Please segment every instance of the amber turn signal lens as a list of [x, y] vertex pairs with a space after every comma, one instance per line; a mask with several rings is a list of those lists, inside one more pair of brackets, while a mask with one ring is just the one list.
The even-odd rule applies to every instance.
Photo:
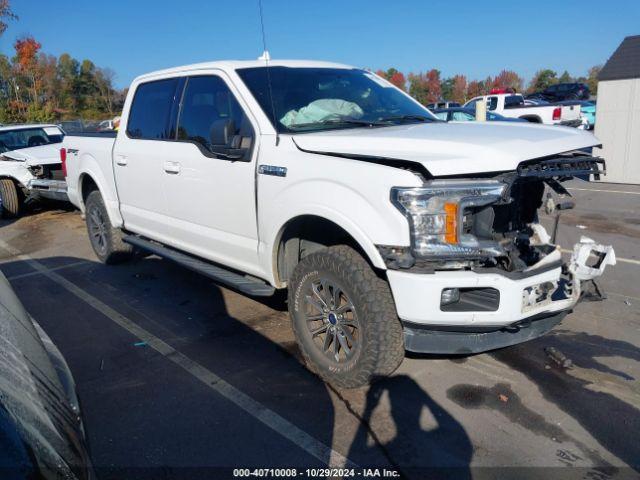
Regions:
[[450, 244], [454, 244], [458, 242], [457, 233], [458, 203], [444, 203], [445, 221], [445, 242]]

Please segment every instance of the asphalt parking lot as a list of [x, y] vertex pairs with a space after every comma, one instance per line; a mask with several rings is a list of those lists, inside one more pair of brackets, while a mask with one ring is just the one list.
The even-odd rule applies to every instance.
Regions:
[[[221, 478], [220, 467], [308, 467], [339, 466], [390, 467], [407, 477], [508, 478], [546, 477], [599, 479], [636, 478], [640, 469], [640, 260], [640, 187], [626, 185], [570, 183], [578, 207], [563, 213], [558, 238], [567, 251], [581, 234], [614, 245], [619, 260], [599, 283], [608, 295], [604, 302], [584, 302], [549, 335], [525, 344], [471, 357], [408, 356], [393, 377], [368, 388], [337, 392], [302, 367], [290, 328], [283, 295], [261, 301], [218, 287], [207, 279], [154, 256], [115, 267], [102, 266], [94, 259], [79, 212], [55, 206], [39, 209], [16, 221], [0, 220], [0, 267], [33, 317], [43, 326], [67, 359], [77, 383], [94, 463], [100, 478]], [[573, 361], [571, 369], [560, 368], [544, 351], [553, 346]], [[542, 219], [551, 228], [551, 218]]]

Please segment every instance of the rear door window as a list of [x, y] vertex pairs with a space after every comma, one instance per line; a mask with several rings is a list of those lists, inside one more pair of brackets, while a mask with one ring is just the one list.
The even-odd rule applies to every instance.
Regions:
[[177, 77], [163, 80], [143, 83], [138, 86], [131, 107], [126, 132], [129, 137], [139, 139], [164, 140], [172, 138], [169, 125], [172, 108], [179, 80]]
[[506, 96], [505, 98], [504, 107], [507, 108], [512, 108], [523, 105], [524, 104], [524, 100], [522, 96], [518, 95], [512, 95], [510, 96]]

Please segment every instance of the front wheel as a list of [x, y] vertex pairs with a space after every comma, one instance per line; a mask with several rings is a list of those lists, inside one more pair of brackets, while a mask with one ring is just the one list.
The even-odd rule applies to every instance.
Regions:
[[105, 206], [103, 200], [99, 191], [94, 190], [87, 197], [85, 204], [85, 215], [88, 234], [93, 250], [100, 261], [106, 264], [115, 264], [120, 263], [129, 259], [133, 256], [134, 247], [122, 241], [123, 236], [122, 231], [112, 226]]
[[301, 260], [295, 268], [289, 283], [289, 309], [294, 333], [307, 366], [327, 382], [341, 388], [354, 388], [363, 386], [378, 378], [390, 375], [400, 364], [404, 357], [403, 332], [396, 311], [388, 283], [377, 276], [371, 267], [360, 254], [350, 247], [342, 245], [327, 248], [309, 255]]

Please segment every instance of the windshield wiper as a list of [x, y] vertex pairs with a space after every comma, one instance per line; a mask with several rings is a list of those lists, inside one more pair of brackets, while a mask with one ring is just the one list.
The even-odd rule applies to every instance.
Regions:
[[426, 116], [411, 114], [406, 115], [399, 115], [393, 116], [383, 117], [378, 120], [381, 122], [406, 121], [432, 122], [440, 121], [440, 120], [432, 118]]
[[376, 121], [372, 121], [348, 118], [335, 119], [329, 119], [316, 122], [312, 122], [301, 124], [294, 124], [289, 126], [290, 129], [306, 128], [321, 125], [340, 125], [344, 124], [348, 125], [365, 126], [369, 127], [380, 126], [386, 126], [387, 124], [382, 122]]

